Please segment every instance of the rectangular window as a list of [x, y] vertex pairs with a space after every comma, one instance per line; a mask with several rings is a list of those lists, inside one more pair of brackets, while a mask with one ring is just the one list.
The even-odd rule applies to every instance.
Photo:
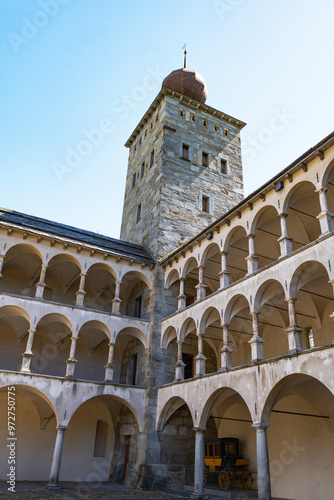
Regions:
[[132, 188], [133, 190], [136, 184], [136, 174], [134, 173], [132, 177]]
[[154, 150], [152, 150], [150, 156], [150, 167], [152, 167], [154, 163]]
[[221, 172], [222, 174], [226, 174], [227, 172], [227, 161], [223, 159], [221, 159]]
[[314, 348], [314, 340], [313, 331], [311, 327], [310, 327], [306, 329], [308, 342], [309, 348]]
[[135, 300], [135, 317], [137, 318], [141, 318], [142, 314], [142, 295]]
[[136, 385], [137, 379], [137, 354], [133, 354], [135, 355], [131, 355], [130, 360], [129, 369], [128, 380], [128, 384], [131, 385]]
[[208, 153], [204, 152], [202, 152], [202, 166], [207, 167], [209, 166], [209, 157]]
[[97, 420], [96, 429], [94, 449], [94, 457], [106, 457], [107, 455], [107, 448], [108, 428], [108, 424], [105, 422], [101, 420]]
[[138, 223], [141, 218], [141, 205], [140, 203], [137, 207], [136, 218], [136, 223]]
[[141, 169], [140, 178], [143, 178], [145, 171], [145, 163], [143, 162], [141, 166]]
[[209, 213], [209, 197], [203, 195], [202, 198], [202, 211], [208, 213]]
[[186, 160], [189, 160], [189, 145], [183, 144], [182, 147], [182, 158]]

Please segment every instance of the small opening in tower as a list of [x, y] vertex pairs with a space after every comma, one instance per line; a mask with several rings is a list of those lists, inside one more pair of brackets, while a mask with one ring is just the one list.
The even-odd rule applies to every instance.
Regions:
[[195, 115], [191, 115], [191, 120], [192, 122], [196, 122], [196, 116]]
[[140, 203], [137, 207], [136, 218], [136, 223], [138, 223], [141, 218], [141, 205]]
[[203, 195], [202, 198], [202, 211], [208, 213], [209, 211], [209, 197]]
[[132, 188], [133, 190], [136, 184], [136, 173], [134, 173], [132, 177]]
[[181, 108], [179, 113], [181, 117], [184, 117], [185, 115], [185, 111], [182, 109]]
[[150, 154], [150, 167], [152, 167], [154, 163], [154, 150], [152, 150]]
[[204, 119], [203, 122], [203, 126], [206, 127], [208, 126], [208, 124], [207, 120]]
[[208, 153], [204, 152], [202, 152], [202, 166], [207, 167], [209, 166], [209, 157]]
[[215, 124], [214, 123], [214, 127], [213, 127], [215, 132], [219, 132], [219, 126]]
[[226, 129], [224, 129], [224, 135], [225, 137], [229, 137], [229, 131]]
[[182, 148], [182, 158], [186, 160], [189, 160], [189, 145], [187, 145], [183, 143]]
[[145, 170], [145, 162], [143, 162], [141, 166], [141, 169], [140, 178], [143, 178]]
[[225, 159], [221, 159], [221, 172], [222, 174], [226, 174], [227, 172], [227, 161]]

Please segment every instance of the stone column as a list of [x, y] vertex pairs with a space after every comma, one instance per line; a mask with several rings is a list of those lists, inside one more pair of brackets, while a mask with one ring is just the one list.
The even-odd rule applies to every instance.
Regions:
[[180, 278], [180, 292], [178, 298], [178, 310], [184, 309], [186, 306], [186, 296], [184, 292], [184, 286], [185, 280], [184, 278]]
[[0, 254], [0, 279], [2, 278], [2, 274], [1, 274], [4, 261], [5, 257], [5, 255]]
[[178, 349], [178, 357], [177, 362], [175, 366], [176, 371], [175, 372], [175, 381], [180, 381], [184, 380], [184, 371], [185, 363], [183, 363], [182, 358], [182, 348], [183, 342], [181, 341], [177, 341]]
[[115, 380], [113, 380], [114, 370], [114, 352], [115, 344], [113, 343], [109, 343], [109, 348], [107, 364], [105, 366], [105, 378], [104, 382], [108, 382], [111, 383]]
[[251, 312], [252, 319], [252, 323], [253, 335], [249, 343], [251, 347], [251, 359], [253, 363], [263, 360], [263, 346], [264, 340], [259, 336], [259, 332], [258, 313], [254, 312]]
[[233, 351], [229, 346], [229, 334], [228, 325], [222, 325], [223, 327], [223, 344], [224, 344], [221, 350], [220, 349], [221, 357], [221, 365], [220, 372], [224, 372], [232, 368], [232, 366], [231, 355]]
[[44, 290], [44, 289], [46, 286], [45, 280], [46, 272], [48, 265], [44, 264], [42, 264], [41, 269], [39, 280], [39, 281], [36, 286], [36, 290], [35, 295], [36, 298], [43, 298]]
[[319, 199], [321, 210], [320, 214], [317, 217], [320, 223], [321, 230], [321, 234], [324, 235], [334, 231], [334, 227], [333, 214], [329, 212], [328, 207], [327, 198], [326, 194], [327, 188], [322, 187], [315, 191], [319, 194]]
[[66, 372], [66, 378], [73, 378], [74, 374], [75, 365], [77, 361], [75, 358], [76, 347], [77, 337], [72, 336], [71, 338], [71, 342], [70, 353], [68, 360], [66, 361], [67, 365]]
[[206, 295], [206, 290], [207, 286], [204, 283], [204, 268], [203, 266], [199, 266], [199, 282], [197, 286], [195, 287], [197, 290], [197, 299], [198, 301], [204, 299]]
[[84, 298], [86, 293], [84, 289], [86, 276], [86, 273], [81, 273], [80, 278], [80, 282], [79, 289], [76, 293], [76, 305], [79, 306], [83, 307], [84, 303]]
[[268, 449], [267, 438], [266, 430], [268, 426], [260, 423], [258, 424], [254, 424], [253, 426], [256, 430], [257, 458], [257, 466], [258, 488], [258, 500], [271, 500], [270, 470]]
[[196, 372], [195, 376], [198, 377], [205, 375], [205, 363], [207, 358], [204, 356], [203, 351], [203, 339], [204, 333], [199, 333], [197, 334], [198, 342], [198, 354], [195, 359], [196, 363]]
[[287, 354], [294, 354], [302, 350], [301, 344], [301, 340], [300, 336], [302, 329], [298, 327], [297, 323], [296, 312], [295, 304], [296, 300], [295, 298], [288, 298], [284, 300], [286, 300], [288, 304], [289, 320], [290, 324], [288, 328], [285, 330], [288, 335], [288, 339], [289, 349]]
[[120, 307], [122, 300], [121, 302], [120, 295], [120, 291], [121, 283], [120, 281], [116, 281], [115, 284], [115, 297], [112, 301], [112, 313], [118, 315], [120, 315]]
[[194, 428], [195, 434], [195, 453], [194, 476], [194, 492], [190, 497], [197, 500], [206, 499], [207, 497], [204, 492], [204, 433], [205, 429], [198, 427]]
[[287, 218], [287, 214], [283, 213], [279, 215], [280, 220], [281, 232], [281, 236], [277, 241], [279, 242], [280, 246], [280, 257], [283, 257], [291, 253], [293, 249], [292, 246], [292, 241], [293, 239], [288, 235]]
[[34, 337], [36, 330], [34, 329], [29, 329], [29, 333], [26, 346], [26, 349], [22, 356], [23, 358], [21, 369], [20, 372], [30, 373], [30, 368], [31, 360], [33, 356], [32, 348], [34, 339]]
[[248, 268], [247, 274], [251, 274], [257, 271], [258, 269], [258, 258], [255, 253], [254, 237], [253, 233], [248, 235], [248, 240], [249, 254], [246, 258], [247, 264], [247, 270]]
[[64, 426], [57, 426], [57, 433], [54, 451], [51, 468], [49, 482], [47, 486], [48, 489], [59, 489], [58, 481], [60, 469], [62, 455], [64, 435], [65, 431], [68, 428]]
[[221, 251], [221, 271], [219, 272], [220, 282], [220, 289], [222, 289], [228, 286], [230, 278], [230, 274], [227, 270], [227, 252], [223, 251], [222, 253]]

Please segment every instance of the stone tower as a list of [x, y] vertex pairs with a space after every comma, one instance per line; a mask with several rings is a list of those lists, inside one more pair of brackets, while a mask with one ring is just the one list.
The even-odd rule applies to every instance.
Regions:
[[193, 70], [183, 68], [173, 72], [163, 81], [161, 90], [126, 143], [129, 150], [129, 157], [121, 232], [121, 239], [143, 245], [158, 260], [198, 233], [243, 199], [243, 194], [240, 131], [244, 123], [206, 104], [207, 91], [204, 79]]

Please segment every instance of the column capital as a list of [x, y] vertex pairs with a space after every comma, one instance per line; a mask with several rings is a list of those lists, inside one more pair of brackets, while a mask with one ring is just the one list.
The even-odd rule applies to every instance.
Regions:
[[268, 424], [258, 423], [254, 423], [256, 424], [252, 424], [252, 428], [253, 427], [257, 430], [265, 430], [270, 427]]
[[62, 431], [66, 431], [68, 427], [63, 425], [58, 425], [56, 428], [57, 430]]
[[208, 429], [206, 427], [196, 426], [198, 427], [193, 427], [194, 432], [204, 432]]

